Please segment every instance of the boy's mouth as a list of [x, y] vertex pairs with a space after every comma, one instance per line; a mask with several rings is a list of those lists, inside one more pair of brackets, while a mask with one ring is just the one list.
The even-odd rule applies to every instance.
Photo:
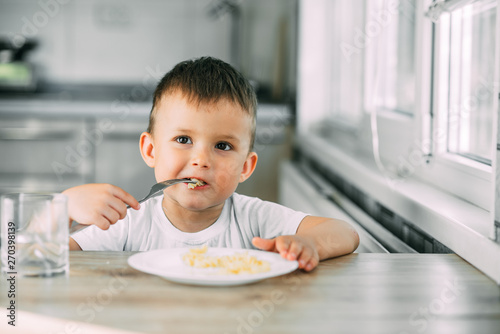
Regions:
[[196, 183], [188, 183], [188, 188], [190, 189], [194, 189], [201, 186], [206, 185], [206, 182], [203, 181], [196, 178], [190, 178], [191, 180], [192, 181]]

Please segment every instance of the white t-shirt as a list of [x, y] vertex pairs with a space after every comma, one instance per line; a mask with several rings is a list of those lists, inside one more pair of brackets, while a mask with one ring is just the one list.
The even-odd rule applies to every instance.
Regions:
[[214, 224], [201, 231], [193, 233], [184, 232], [176, 228], [167, 218], [162, 209], [162, 202], [163, 196], [157, 196], [142, 203], [140, 210], [128, 209], [127, 216], [113, 225], [107, 230], [102, 230], [94, 225], [70, 235], [80, 246], [82, 250], [143, 251], [166, 248], [189, 247], [205, 245], [212, 247], [241, 248], [250, 249], [255, 247], [251, 244], [252, 237], [272, 238], [282, 235], [291, 235], [295, 234], [300, 223], [307, 214], [293, 210], [278, 204], [235, 193], [226, 200], [220, 216]]

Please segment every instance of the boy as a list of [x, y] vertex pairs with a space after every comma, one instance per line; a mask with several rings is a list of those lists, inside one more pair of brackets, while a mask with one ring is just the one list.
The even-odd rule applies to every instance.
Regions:
[[[70, 250], [129, 250], [142, 251], [161, 248], [188, 247], [206, 245], [215, 247], [256, 248], [280, 253], [285, 259], [298, 260], [300, 268], [310, 272], [321, 260], [353, 252], [358, 246], [359, 238], [355, 230], [343, 221], [311, 216], [268, 202], [234, 193], [238, 184], [249, 178], [256, 167], [257, 155], [253, 150], [257, 101], [253, 89], [247, 80], [227, 63], [210, 57], [181, 62], [163, 77], [155, 91], [148, 130], [140, 136], [140, 150], [145, 163], [154, 169], [157, 181], [178, 178], [197, 178], [202, 185], [193, 188], [183, 183], [168, 187], [162, 196], [157, 196], [140, 204], [129, 194], [115, 186], [103, 184], [89, 184], [68, 189], [64, 192], [69, 198], [69, 213], [71, 219], [86, 225], [96, 225], [76, 233], [70, 238]], [[132, 206], [127, 212], [126, 204]]]

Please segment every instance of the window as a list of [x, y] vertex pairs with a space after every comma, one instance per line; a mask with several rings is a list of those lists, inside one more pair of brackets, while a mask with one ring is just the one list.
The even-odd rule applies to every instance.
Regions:
[[411, 178], [427, 184], [467, 201], [485, 210], [490, 210], [492, 203], [492, 156], [496, 143], [494, 118], [498, 103], [496, 97], [498, 89], [497, 16], [498, 0], [366, 0], [344, 1], [318, 0], [313, 3], [305, 0], [300, 2], [299, 94], [298, 105], [299, 133], [318, 135], [349, 153], [371, 155], [381, 174], [392, 180], [404, 182]]
[[298, 102], [298, 108], [305, 111], [299, 114], [299, 131], [306, 131], [317, 124], [334, 123], [346, 125], [351, 128], [357, 126], [363, 115], [363, 58], [365, 45], [364, 34], [364, 24], [365, 0], [338, 1], [324, 0], [317, 0], [313, 2], [303, 1], [299, 2], [300, 25], [299, 36], [300, 46], [298, 56], [299, 67], [298, 88], [300, 95]]
[[449, 52], [448, 56], [449, 72], [447, 85], [449, 90], [448, 115], [448, 134], [447, 151], [457, 154], [491, 165], [492, 128], [494, 95], [492, 90], [494, 79], [493, 74], [495, 51], [496, 0], [476, 2], [465, 6], [452, 12], [448, 19], [449, 33]]
[[[327, 17], [336, 22], [308, 32], [311, 39], [323, 34], [317, 46], [328, 48], [328, 53], [302, 42], [299, 49], [303, 56], [299, 66], [299, 73], [309, 75], [311, 66], [317, 68], [314, 76], [302, 81], [298, 89], [299, 137], [297, 141], [298, 150], [325, 174], [331, 173], [348, 195], [360, 191], [366, 194], [366, 203], [378, 202], [449, 247], [482, 270], [496, 268], [490, 257], [480, 255], [497, 253], [498, 245], [485, 239], [494, 237], [494, 220], [499, 221], [499, 151], [497, 147], [498, 125], [500, 70], [500, 25], [497, 21], [500, 0], [369, 0], [359, 1], [301, 0], [301, 9], [316, 11], [316, 16], [302, 17], [304, 11], [300, 11], [300, 32], [306, 26], [318, 26], [318, 18]], [[350, 112], [361, 120], [349, 129], [327, 121], [341, 116], [346, 116]], [[303, 119], [321, 108], [310, 108], [331, 97], [328, 111], [303, 123]], [[364, 99], [361, 113], [356, 103], [360, 96]], [[366, 211], [377, 216], [378, 209], [369, 207]], [[338, 99], [344, 99], [345, 107], [330, 108], [336, 104], [342, 106]], [[358, 59], [362, 59], [362, 76], [358, 70]], [[351, 17], [361, 3], [358, 18]]]
[[330, 25], [329, 30], [331, 36], [329, 46], [330, 72], [329, 82], [331, 83], [329, 104], [330, 106], [329, 119], [335, 122], [341, 122], [346, 123], [351, 126], [357, 125], [360, 121], [363, 113], [363, 50], [370, 41], [366, 34], [366, 26], [364, 23], [364, 17], [365, 9], [363, 0], [351, 0], [349, 1], [330, 1], [330, 7], [327, 13], [332, 18], [328, 20]]
[[497, 0], [454, 0], [434, 3], [434, 7], [441, 8], [430, 15], [433, 19], [435, 28], [434, 45], [434, 83], [432, 117], [433, 134], [432, 138], [433, 144], [432, 152], [435, 168], [426, 172], [424, 178], [433, 182], [438, 186], [487, 210], [491, 209], [491, 195], [489, 190], [492, 180], [491, 162], [494, 145], [493, 130], [493, 118], [496, 108], [496, 92], [495, 78], [496, 64], [495, 60]]
[[367, 10], [366, 30], [372, 30], [373, 43], [368, 44], [366, 52], [365, 109], [368, 111], [373, 107], [379, 110], [390, 110], [410, 115], [414, 114], [415, 104], [415, 45], [416, 31], [415, 2], [405, 0], [398, 1], [390, 0], [371, 0], [366, 2]]

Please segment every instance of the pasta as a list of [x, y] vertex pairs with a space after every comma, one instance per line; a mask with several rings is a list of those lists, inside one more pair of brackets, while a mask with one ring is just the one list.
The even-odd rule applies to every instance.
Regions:
[[199, 186], [201, 186], [207, 184], [203, 181], [199, 180], [195, 178], [191, 178], [191, 180], [197, 182], [195, 183], [189, 183], [188, 186], [189, 189], [193, 189]]
[[211, 256], [206, 255], [208, 248], [206, 245], [200, 248], [195, 248], [184, 254], [182, 258], [183, 262], [187, 265], [196, 268], [220, 268], [220, 274], [254, 274], [270, 271], [270, 265], [268, 261], [260, 260], [253, 256], [249, 256], [247, 252], [237, 253], [233, 255]]

